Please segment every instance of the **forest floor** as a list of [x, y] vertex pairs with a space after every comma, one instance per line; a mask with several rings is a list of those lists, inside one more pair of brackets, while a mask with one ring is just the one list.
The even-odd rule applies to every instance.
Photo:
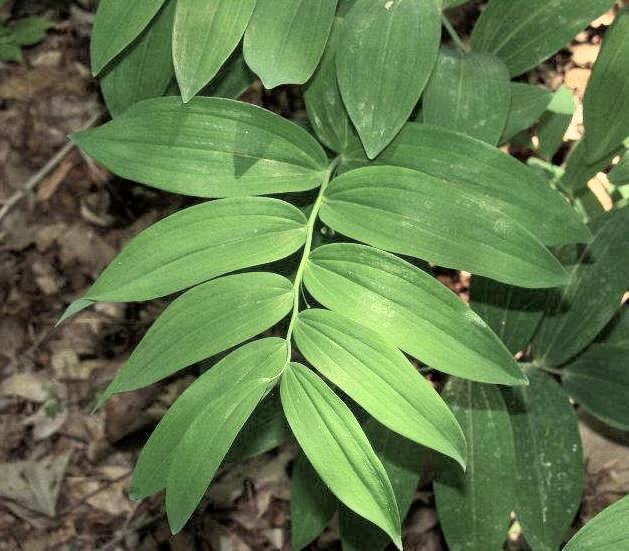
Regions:
[[[43, 43], [25, 51], [23, 63], [0, 63], [0, 205], [11, 203], [0, 219], [0, 550], [89, 549], [197, 549], [236, 550], [289, 549], [289, 473], [296, 449], [290, 444], [221, 473], [185, 531], [172, 538], [164, 517], [162, 495], [139, 503], [127, 499], [131, 471], [144, 440], [173, 400], [193, 379], [193, 370], [147, 390], [114, 396], [103, 410], [90, 415], [95, 400], [166, 302], [125, 305], [100, 304], [55, 330], [54, 323], [69, 303], [80, 295], [127, 241], [145, 227], [191, 201], [117, 179], [75, 149], [65, 148], [68, 134], [106, 117], [96, 82], [88, 69], [88, 47], [92, 16], [90, 2], [30, 1], [13, 6], [14, 16], [45, 12], [57, 22]], [[621, 494], [629, 492], [629, 448], [582, 423], [587, 460], [587, 488], [575, 528]], [[601, 30], [611, 21], [606, 16], [579, 35], [574, 43], [526, 78], [554, 89], [565, 83], [580, 102], [599, 46]], [[436, 515], [429, 478], [423, 479], [405, 528], [407, 550], [437, 551], [445, 548]], [[295, 119], [306, 119], [298, 90], [287, 86], [267, 93], [256, 83], [243, 98]], [[561, 161], [569, 143], [580, 138], [582, 114], [579, 106], [556, 161]], [[337, 533], [333, 525], [312, 548], [338, 549]], [[453, 272], [441, 278], [465, 298], [468, 281]], [[61, 149], [64, 154], [45, 176], [32, 179]], [[592, 183], [605, 202], [604, 174]], [[456, 24], [465, 30], [467, 11], [463, 10]], [[520, 548], [516, 528], [509, 546]], [[5, 15], [13, 1], [2, 8]]]

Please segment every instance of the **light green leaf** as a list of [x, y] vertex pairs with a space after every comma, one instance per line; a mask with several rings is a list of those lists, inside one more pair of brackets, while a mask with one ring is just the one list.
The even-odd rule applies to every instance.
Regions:
[[470, 296], [471, 300], [470, 304], [474, 310], [491, 328], [513, 354], [523, 350], [530, 342], [543, 316], [548, 297], [545, 291], [526, 289], [511, 286], [478, 276], [473, 276], [471, 282]]
[[257, 0], [257, 4], [244, 38], [244, 55], [248, 65], [261, 79], [266, 89], [270, 89], [282, 84], [303, 84], [311, 77], [316, 68], [323, 53], [334, 18], [337, 0]]
[[581, 502], [584, 485], [584, 471], [582, 450], [577, 418], [567, 396], [559, 384], [541, 370], [529, 370], [527, 373], [531, 386], [514, 389], [503, 389], [511, 417], [516, 453], [516, 468], [509, 473], [515, 478], [515, 511], [528, 544], [535, 550], [554, 551], [558, 548], [572, 522]]
[[526, 384], [526, 380], [509, 352], [481, 319], [453, 293], [429, 275], [399, 258], [374, 248], [353, 244], [332, 244], [317, 248], [311, 255], [305, 269], [304, 280], [307, 289], [321, 304], [377, 331], [388, 341], [434, 368], [465, 378], [487, 382], [506, 384]]
[[109, 386], [100, 400], [99, 405], [115, 393], [133, 390], [149, 385], [201, 360], [208, 358], [264, 331], [282, 319], [288, 312], [292, 304], [293, 293], [292, 284], [285, 277], [272, 273], [254, 272], [227, 276], [202, 284], [189, 290], [172, 302], [156, 320], [134, 351], [128, 361]]
[[107, 268], [81, 299], [71, 305], [62, 320], [95, 302], [123, 302], [147, 300], [170, 294], [232, 271], [275, 261], [290, 255], [303, 245], [306, 235], [306, 218], [298, 208], [277, 199], [258, 197], [243, 197], [206, 202], [180, 211], [158, 222], [135, 237]]
[[289, 368], [283, 374], [280, 387], [282, 402], [287, 419], [302, 449], [319, 475], [334, 494], [353, 511], [382, 528], [391, 538], [397, 547], [401, 550], [401, 533], [400, 518], [395, 496], [386, 472], [358, 422], [345, 404], [315, 373], [301, 364], [291, 363]]
[[439, 519], [449, 547], [452, 551], [464, 550], [475, 551], [482, 549], [502, 549], [506, 538], [514, 503], [514, 486], [513, 479], [516, 468], [515, 451], [509, 415], [499, 388], [492, 385], [474, 383], [451, 378], [445, 387], [443, 395], [464, 430], [468, 445], [469, 468], [463, 472], [450, 462], [441, 461], [434, 484], [435, 496]]
[[237, 46], [248, 24], [256, 4], [256, 0], [240, 0], [235, 3], [230, 0], [214, 0], [209, 3], [205, 0], [177, 0], [177, 6], [172, 41], [174, 66], [183, 101], [187, 102], [215, 77], [221, 67]]
[[92, 74], [96, 75], [101, 72], [103, 68], [136, 39], [162, 7], [166, 0], [147, 0], [130, 2], [126, 0], [100, 0], [94, 20], [90, 49]]
[[617, 551], [629, 545], [629, 532], [627, 531], [626, 520], [629, 516], [629, 496], [625, 496], [612, 505], [606, 508], [589, 522], [568, 542], [562, 551]]
[[443, 8], [446, 9], [456, 7], [465, 3], [469, 1], [470, 0], [443, 0]]
[[164, 94], [173, 78], [174, 74], [172, 58], [171, 38], [175, 6], [175, 0], [167, 0], [164, 6], [139, 37], [116, 62], [105, 71], [101, 80], [101, 89], [108, 109], [113, 117], [120, 115], [126, 108], [142, 100], [160, 96]]
[[456, 50], [443, 48], [441, 51], [423, 96], [422, 109], [423, 122], [455, 130], [494, 145], [498, 143], [506, 123], [511, 103], [509, 74], [505, 65], [494, 55], [474, 52], [462, 54]]
[[629, 284], [629, 248], [627, 240], [629, 233], [629, 208], [625, 207], [602, 215], [599, 229], [590, 245], [585, 250], [570, 275], [570, 282], [559, 298], [549, 304], [547, 313], [534, 340], [534, 353], [539, 362], [549, 366], [561, 365], [586, 347], [600, 332], [611, 319], [620, 307], [621, 299]]
[[567, 392], [588, 412], [609, 425], [622, 430], [629, 430], [629, 402], [627, 398], [629, 394], [629, 347], [605, 344], [596, 344], [587, 349], [576, 361], [568, 365], [562, 372], [562, 382]]
[[451, 204], [453, 194], [467, 196], [490, 203], [493, 207], [531, 231], [547, 246], [589, 241], [591, 234], [569, 203], [532, 170], [514, 158], [485, 143], [452, 131], [418, 123], [408, 123], [394, 141], [378, 158], [378, 162], [411, 168], [440, 179], [457, 187], [449, 192]]
[[585, 141], [588, 162], [593, 163], [617, 149], [629, 134], [629, 70], [627, 70], [627, 60], [629, 56], [629, 8], [625, 7], [618, 14], [605, 36], [601, 50], [594, 66], [584, 99], [584, 113]]
[[338, 503], [335, 497], [318, 475], [304, 454], [300, 453], [294, 463], [291, 478], [291, 498], [290, 502], [291, 510], [291, 543], [294, 550], [299, 551], [314, 541], [323, 531], [331, 519], [337, 508]]
[[504, 60], [512, 76], [517, 76], [536, 66], [562, 48], [592, 21], [605, 12], [614, 4], [613, 0], [529, 0], [525, 2], [509, 0], [490, 0], [477, 22], [472, 35], [472, 46], [477, 51], [493, 53]]
[[568, 276], [558, 261], [535, 236], [508, 215], [498, 210], [490, 200], [460, 194], [454, 202], [455, 187], [426, 173], [400, 167], [382, 166], [371, 166], [347, 172], [334, 179], [326, 189], [320, 215], [324, 223], [343, 234], [382, 249], [423, 259], [438, 265], [467, 271], [511, 284], [526, 287], [539, 288], [565, 285]]
[[146, 100], [133, 106], [117, 119], [98, 128], [77, 133], [73, 137], [76, 144], [115, 173], [123, 177], [172, 192], [203, 197], [219, 197], [266, 194], [306, 190], [319, 186], [325, 177], [327, 160], [323, 149], [305, 130], [277, 115], [253, 105], [222, 98], [199, 97], [185, 105], [177, 98], [169, 97]]
[[[141, 452], [134, 470], [130, 493], [134, 499], [141, 499], [152, 495], [165, 488], [169, 471], [178, 448], [195, 419], [203, 414], [204, 409], [221, 400], [227, 394], [234, 400], [246, 384], [255, 383], [264, 391], [269, 384], [268, 379], [279, 373], [286, 363], [287, 351], [286, 341], [278, 338], [266, 338], [249, 343], [231, 353], [206, 372], [187, 388], [168, 410], [152, 434]], [[217, 460], [219, 464], [226, 450], [221, 450], [221, 456]], [[205, 461], [209, 460], [208, 455], [202, 456]]]
[[369, 158], [374, 158], [394, 138], [411, 114], [428, 80], [438, 53], [441, 30], [440, 3], [434, 0], [418, 2], [399, 0], [376, 2], [372, 0], [357, 0], [344, 20], [337, 59], [337, 75], [340, 89], [345, 105], [356, 128]]
[[550, 159], [557, 153], [563, 142], [564, 136], [569, 127], [575, 111], [576, 107], [575, 99], [570, 89], [566, 85], [562, 86], [554, 93], [545, 113], [541, 117], [539, 126], [537, 131], [539, 140], [539, 151], [541, 156], [546, 159]]
[[501, 138], [501, 143], [507, 142], [517, 134], [522, 131], [529, 128], [538, 120], [547, 107], [553, 97], [550, 91], [538, 86], [517, 82], [510, 82], [511, 94], [511, 105], [506, 125]]
[[461, 431], [452, 414], [431, 384], [427, 382], [394, 345], [390, 344], [376, 332], [337, 313], [320, 309], [312, 309], [300, 313], [294, 332], [296, 342], [302, 354], [318, 371], [347, 394], [378, 421], [392, 430], [418, 443], [435, 449], [453, 458], [464, 467], [465, 463], [465, 442]]

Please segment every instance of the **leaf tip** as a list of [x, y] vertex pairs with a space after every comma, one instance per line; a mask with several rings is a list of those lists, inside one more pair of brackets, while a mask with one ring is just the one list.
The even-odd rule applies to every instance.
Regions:
[[93, 304], [93, 301], [86, 299], [78, 299], [70, 304], [63, 313], [55, 324], [55, 328], [59, 326], [65, 321], [69, 318]]

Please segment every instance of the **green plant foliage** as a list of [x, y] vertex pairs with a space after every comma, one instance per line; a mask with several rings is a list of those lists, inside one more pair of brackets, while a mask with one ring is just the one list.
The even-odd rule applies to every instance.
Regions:
[[562, 145], [564, 136], [567, 131], [576, 109], [576, 103], [571, 91], [568, 87], [562, 86], [554, 93], [545, 113], [542, 115], [538, 129], [539, 147], [539, 152], [542, 157], [546, 159], [551, 159]]
[[502, 61], [491, 54], [475, 53], [461, 53], [455, 50], [442, 49], [423, 96], [422, 113], [423, 122], [458, 131], [496, 146], [503, 133], [511, 104], [509, 73]]
[[512, 76], [517, 76], [534, 67], [565, 46], [575, 35], [612, 6], [615, 2], [608, 0], [529, 0], [525, 2], [509, 0], [491, 0], [477, 22], [472, 35], [472, 46], [479, 51], [495, 54], [503, 60], [509, 69]]
[[506, 124], [500, 141], [504, 143], [509, 141], [520, 132], [530, 127], [537, 122], [548, 106], [553, 96], [549, 91], [541, 87], [518, 82], [510, 82], [511, 102]]
[[610, 172], [608, 176], [611, 183], [618, 186], [629, 184], [629, 153], [625, 151], [625, 153], [620, 161]]
[[629, 545], [629, 534], [626, 528], [626, 520], [629, 513], [629, 496], [625, 496], [612, 505], [606, 508], [583, 527], [568, 543], [562, 551], [615, 551]]
[[18, 62], [22, 60], [22, 47], [34, 45], [42, 41], [46, 36], [48, 30], [54, 26], [54, 22], [44, 18], [32, 16], [20, 19], [9, 25], [0, 24], [0, 61], [13, 61]]

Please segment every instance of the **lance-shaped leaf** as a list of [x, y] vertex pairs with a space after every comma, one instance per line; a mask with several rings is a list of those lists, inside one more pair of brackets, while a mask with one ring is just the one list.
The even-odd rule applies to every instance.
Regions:
[[215, 77], [221, 67], [238, 45], [250, 19], [256, 4], [256, 0], [240, 0], [236, 2], [229, 0], [214, 0], [209, 3], [205, 0], [177, 0], [177, 5], [172, 40], [174, 66], [183, 101], [187, 102], [211, 80]]
[[96, 75], [112, 60], [139, 36], [163, 5], [166, 0], [144, 0], [140, 2], [129, 2], [125, 0], [103, 0], [99, 3], [97, 12], [95, 16], [90, 48], [92, 73]]
[[355, 417], [344, 403], [315, 373], [301, 364], [292, 363], [282, 376], [280, 389], [282, 402], [287, 419], [298, 442], [316, 471], [333, 493], [346, 505], [358, 514], [382, 528], [391, 538], [397, 547], [401, 550], [401, 530], [399, 513], [394, 493], [385, 470]]
[[345, 105], [356, 128], [369, 158], [375, 157], [395, 136], [411, 114], [428, 80], [438, 53], [441, 28], [440, 15], [440, 2], [433, 0], [414, 2], [399, 0], [376, 2], [372, 0], [357, 0], [345, 18], [337, 58], [337, 75], [340, 89]]
[[260, 78], [267, 89], [283, 84], [303, 84], [311, 77], [316, 68], [323, 53], [334, 18], [337, 0], [257, 0], [256, 7], [244, 37], [244, 55], [248, 65]]
[[274, 325], [286, 315], [291, 307], [293, 294], [292, 284], [284, 277], [273, 273], [255, 272], [226, 276], [194, 287], [173, 301], [156, 320], [134, 351], [128, 361], [109, 386], [100, 400], [100, 405], [113, 394], [137, 389], [149, 385], [199, 361], [236, 345]]
[[494, 145], [498, 143], [506, 123], [511, 103], [509, 75], [507, 68], [501, 60], [490, 54], [472, 52], [464, 54], [444, 47], [441, 51], [423, 96], [422, 107], [423, 122], [455, 130]]
[[576, 109], [576, 105], [574, 97], [570, 89], [566, 86], [561, 86], [553, 95], [552, 99], [549, 104], [546, 111], [541, 118], [538, 129], [539, 147], [539, 151], [541, 156], [547, 159], [551, 159], [562, 145], [564, 136], [568, 129]]
[[[420, 447], [413, 442], [390, 431], [380, 424], [371, 419], [364, 424], [364, 430], [376, 453], [381, 460], [385, 468], [391, 482], [402, 518], [406, 517], [412, 503], [420, 478], [422, 461], [422, 452]], [[374, 525], [369, 523], [354, 513], [343, 507], [340, 512], [340, 528], [343, 551], [362, 551], [366, 549], [377, 551], [384, 549], [388, 542], [388, 536]]]
[[547, 245], [554, 245], [590, 241], [590, 232], [567, 201], [531, 169], [498, 149], [480, 141], [449, 130], [416, 123], [408, 123], [390, 146], [378, 157], [378, 162], [410, 168], [426, 173], [456, 186], [449, 194], [464, 195], [485, 200], [505, 215], [524, 226]]
[[146, 100], [134, 105], [119, 117], [103, 126], [75, 134], [73, 138], [76, 144], [117, 175], [172, 192], [203, 197], [220, 197], [267, 194], [311, 189], [320, 185], [325, 176], [327, 161], [323, 149], [305, 130], [281, 117], [256, 106], [223, 98], [198, 97], [186, 104], [173, 97]]
[[426, 273], [397, 257], [370, 247], [352, 244], [334, 244], [319, 247], [311, 255], [304, 272], [304, 281], [308, 290], [321, 304], [377, 331], [389, 342], [434, 368], [468, 379], [505, 384], [526, 384], [526, 380], [509, 352], [482, 320], [452, 292]]
[[621, 147], [604, 157], [592, 163], [588, 162], [585, 141], [582, 139], [573, 147], [568, 156], [566, 163], [565, 171], [558, 183], [558, 187], [566, 192], [576, 199], [581, 199], [589, 193], [588, 182], [599, 172], [605, 169], [611, 162], [614, 157], [622, 152]]
[[551, 92], [541, 87], [518, 82], [510, 82], [511, 100], [511, 104], [505, 128], [502, 134], [501, 143], [507, 142], [518, 133], [530, 127], [537, 122], [546, 109], [552, 98]]
[[249, 68], [245, 62], [242, 52], [237, 52], [226, 62], [210, 85], [203, 90], [203, 95], [236, 99], [240, 97], [252, 84], [256, 80], [256, 76]]
[[629, 347], [605, 344], [598, 344], [592, 346], [562, 371], [562, 382], [567, 392], [588, 412], [609, 425], [622, 430], [629, 430], [629, 402], [626, 398], [629, 394]]
[[286, 257], [303, 245], [306, 235], [306, 218], [299, 209], [288, 203], [275, 199], [259, 197], [242, 197], [207, 202], [180, 211], [158, 222], [135, 237], [105, 270], [84, 296], [69, 307], [62, 320], [95, 302], [117, 302], [142, 301], [170, 294], [229, 272], [274, 261]]
[[590, 521], [568, 542], [562, 551], [616, 551], [629, 545], [629, 535], [626, 524], [626, 520], [629, 516], [629, 496], [625, 496], [612, 505], [605, 509]]
[[513, 480], [516, 464], [514, 445], [509, 414], [499, 388], [495, 386], [454, 379], [450, 379], [445, 387], [443, 395], [462, 427], [466, 436], [469, 462], [468, 468], [464, 473], [450, 462], [442, 461], [437, 473], [434, 485], [436, 503], [441, 525], [450, 549], [456, 550], [501, 549], [507, 537], [507, 533], [514, 504], [514, 487]]
[[475, 50], [492, 53], [501, 58], [508, 67], [512, 76], [517, 76], [536, 66], [562, 48], [580, 31], [614, 4], [612, 0], [529, 0], [525, 2], [509, 0], [491, 0], [477, 22], [472, 35], [472, 44]]
[[[246, 384], [254, 382], [260, 386], [263, 392], [269, 385], [268, 380], [280, 372], [286, 363], [287, 349], [285, 340], [276, 338], [266, 338], [249, 343], [231, 353], [206, 372], [187, 388], [168, 410], [148, 440], [141, 452], [134, 470], [130, 493], [134, 499], [141, 499], [152, 495], [166, 487], [168, 475], [175, 453], [195, 419], [203, 414], [204, 409], [228, 395], [234, 400], [237, 394]], [[227, 450], [221, 450], [220, 463]], [[206, 455], [202, 458], [207, 461], [211, 458]]]
[[530, 231], [499, 210], [488, 200], [461, 194], [453, 201], [457, 188], [426, 173], [401, 167], [383, 166], [371, 166], [350, 171], [334, 179], [326, 190], [320, 214], [322, 220], [336, 231], [379, 248], [423, 259], [438, 265], [467, 271], [519, 286], [537, 288], [560, 286], [567, 282], [567, 274], [558, 261]]
[[306, 457], [302, 452], [297, 458], [293, 466], [291, 481], [291, 541], [293, 549], [299, 551], [311, 543], [322, 533], [337, 509], [338, 501], [316, 472]]
[[173, 78], [174, 72], [172, 59], [171, 38], [175, 6], [175, 0], [168, 0], [158, 14], [139, 37], [110, 69], [105, 72], [101, 81], [101, 89], [108, 109], [112, 116], [117, 116], [130, 106], [142, 100], [160, 96], [164, 94]]
[[588, 162], [595, 162], [615, 150], [629, 134], [629, 72], [626, 67], [629, 56], [629, 8], [625, 7], [618, 15], [605, 36], [601, 50], [592, 71], [592, 75], [587, 88], [584, 100], [584, 113], [585, 141]]
[[629, 278], [629, 208], [625, 207], [608, 213], [600, 217], [599, 229], [590, 245], [584, 251], [571, 273], [569, 284], [557, 300], [549, 304], [548, 311], [534, 340], [534, 352], [539, 361], [550, 366], [562, 364], [582, 350], [594, 339], [611, 319], [620, 307], [621, 299], [628, 286]]
[[503, 389], [511, 417], [516, 456], [516, 468], [509, 471], [515, 480], [515, 511], [527, 541], [532, 549], [558, 549], [580, 505], [584, 484], [584, 471], [582, 450], [577, 418], [566, 394], [557, 382], [540, 370], [531, 370], [527, 372], [531, 386], [514, 389]]
[[471, 283], [470, 295], [472, 308], [491, 328], [513, 354], [523, 350], [530, 342], [543, 316], [548, 297], [545, 291], [526, 289], [503, 284], [480, 276], [473, 276]]
[[312, 309], [300, 313], [294, 332], [297, 345], [304, 356], [318, 371], [348, 395], [377, 420], [390, 429], [418, 443], [439, 451], [455, 459], [461, 466], [465, 467], [465, 442], [462, 432], [453, 415], [430, 383], [426, 381], [397, 348], [376, 332], [338, 313], [319, 309]]

